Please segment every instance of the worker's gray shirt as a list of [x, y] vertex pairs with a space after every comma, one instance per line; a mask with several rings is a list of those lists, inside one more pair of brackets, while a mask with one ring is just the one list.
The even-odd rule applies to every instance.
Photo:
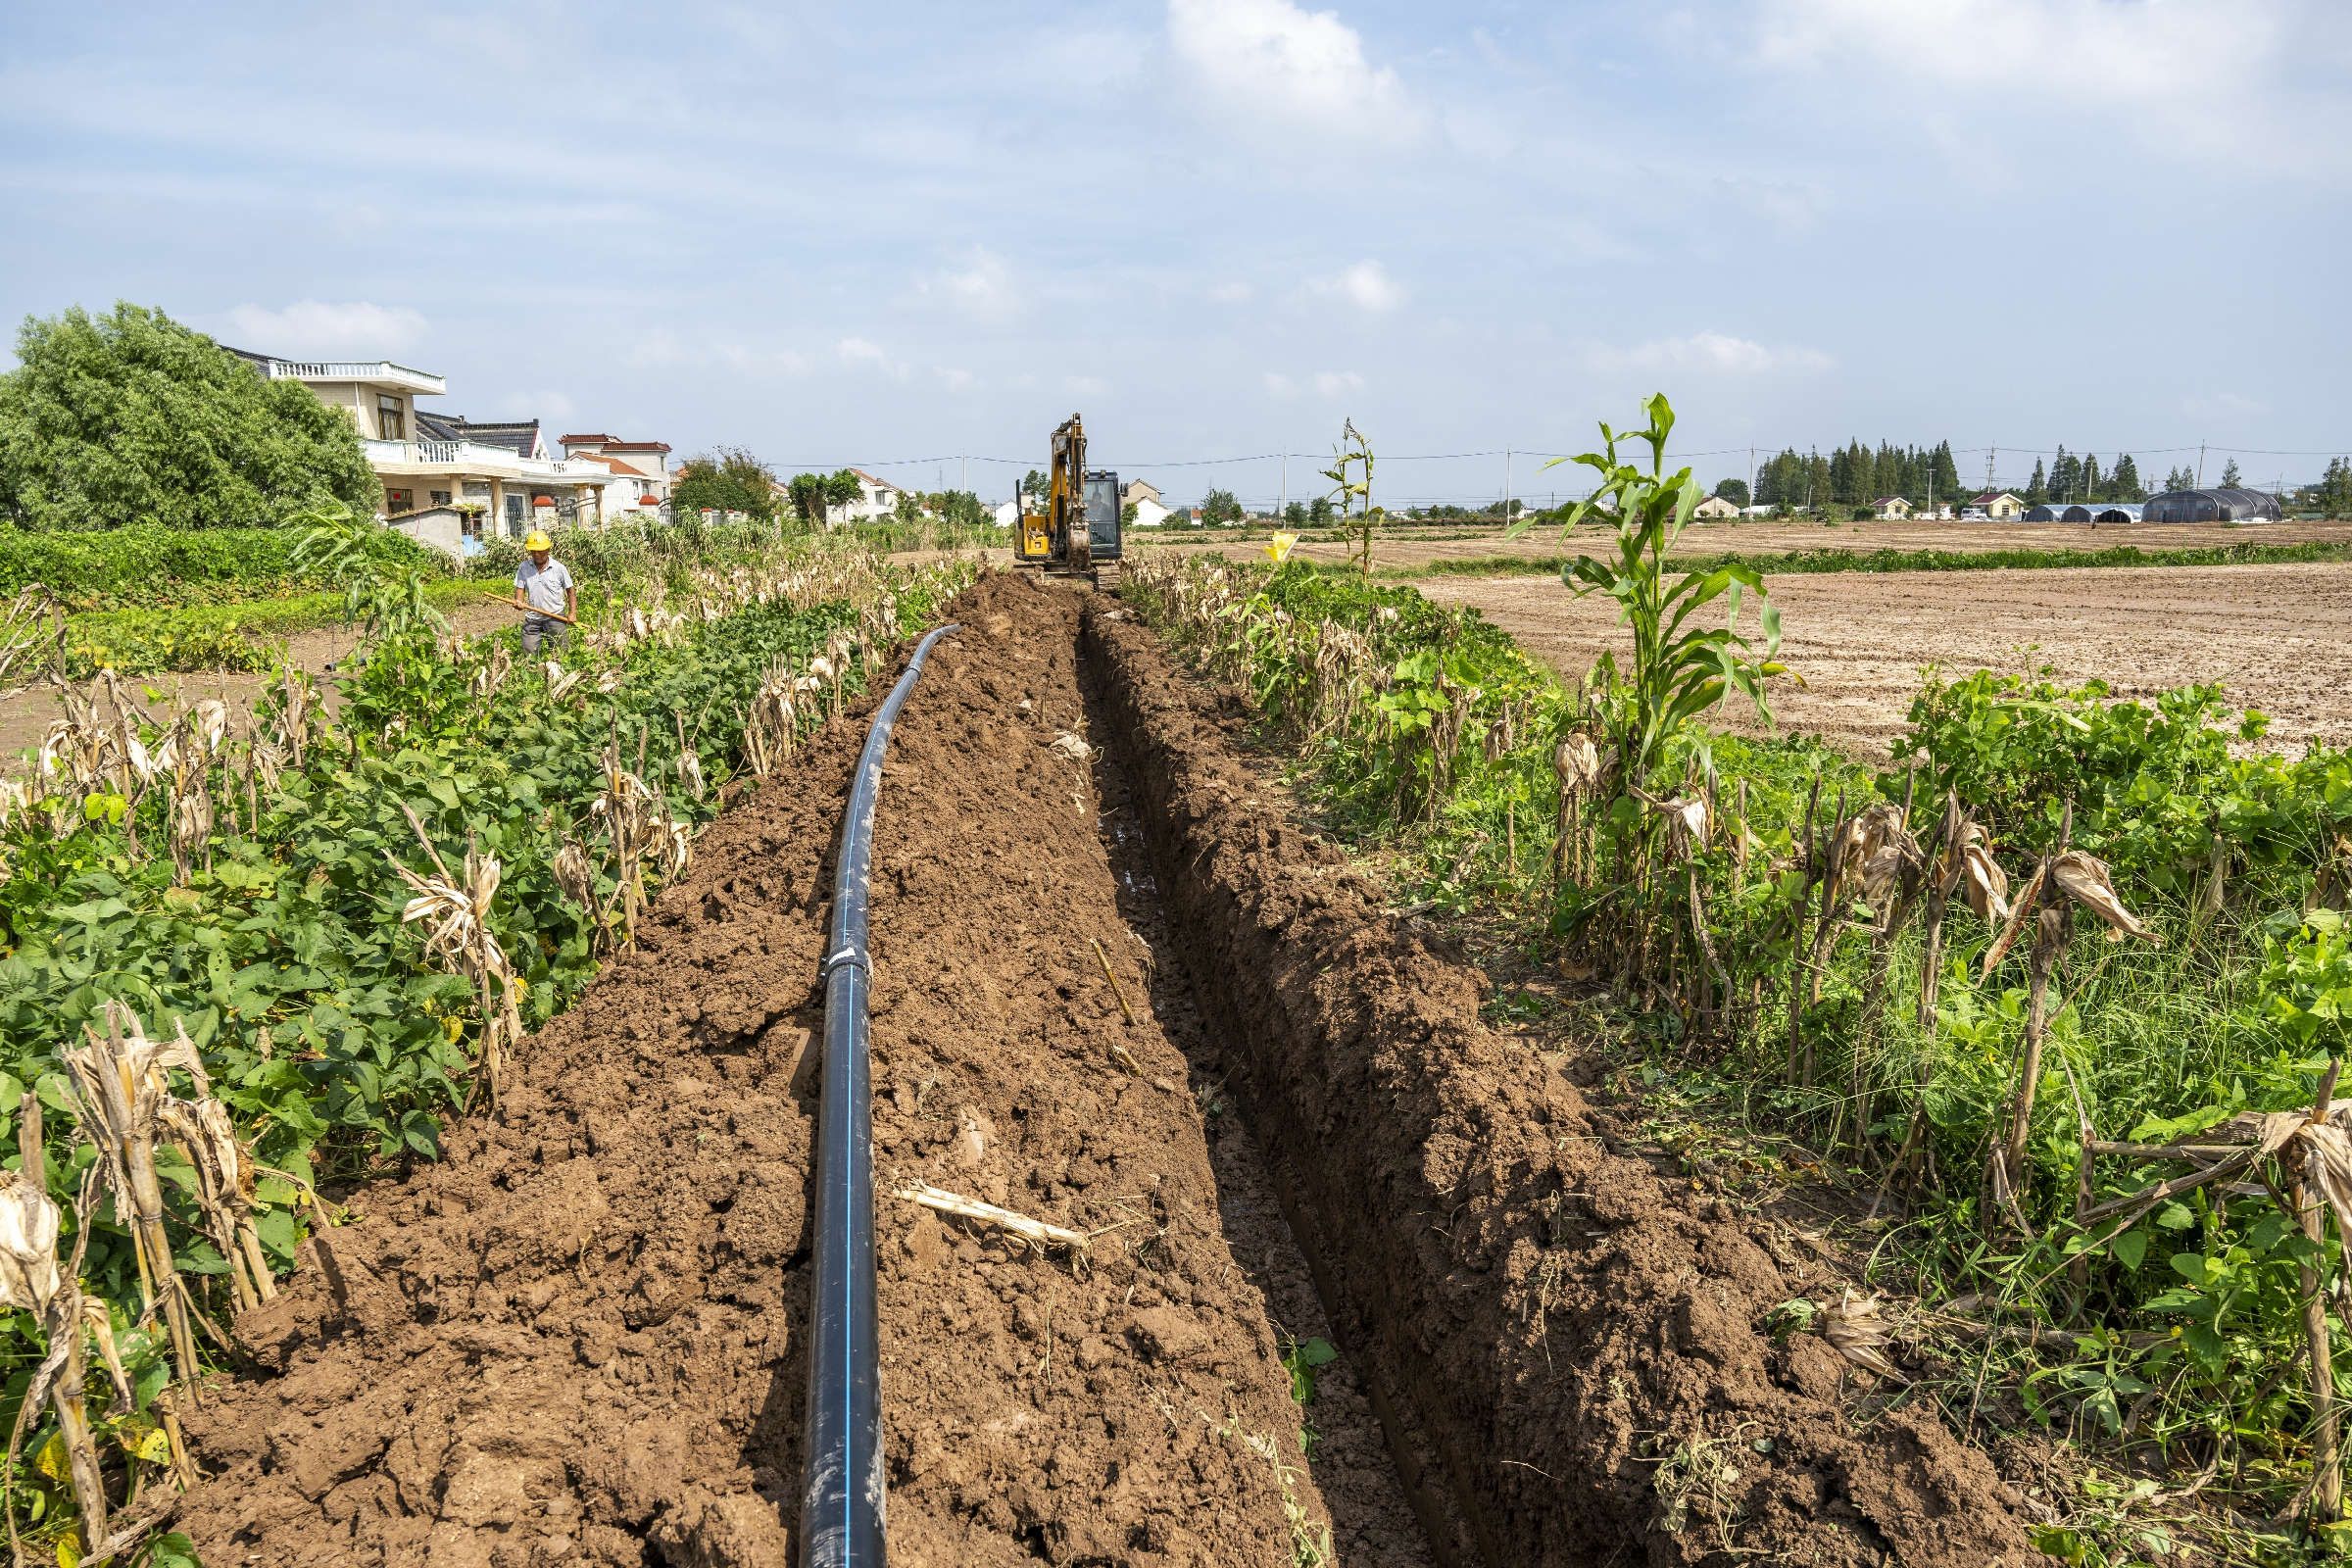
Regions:
[[516, 567], [514, 582], [525, 594], [527, 603], [532, 610], [561, 614], [564, 612], [566, 591], [572, 587], [573, 580], [566, 567], [552, 557], [544, 567], [537, 566], [526, 557]]

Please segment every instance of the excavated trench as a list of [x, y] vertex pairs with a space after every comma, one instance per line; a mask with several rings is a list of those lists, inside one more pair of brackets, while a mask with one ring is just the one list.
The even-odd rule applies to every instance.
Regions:
[[[885, 1454], [893, 1560], [913, 1565], [1310, 1563], [1327, 1528], [1339, 1563], [1442, 1568], [1782, 1560], [1957, 1568], [2026, 1560], [2022, 1533], [1988, 1465], [1917, 1410], [1886, 1409], [1858, 1434], [1840, 1407], [1841, 1369], [1818, 1338], [1776, 1345], [1756, 1324], [1793, 1284], [1731, 1212], [1618, 1152], [1557, 1072], [1480, 1026], [1478, 980], [1387, 918], [1374, 888], [1298, 829], [1234, 745], [1233, 718], [1111, 601], [1002, 574], [971, 590], [898, 724], [879, 802], [872, 889], [874, 1118]], [[181, 1520], [211, 1564], [727, 1565], [794, 1561], [809, 1265], [812, 1038], [833, 833], [864, 722], [853, 711], [713, 824], [626, 953], [575, 1006], [525, 1044], [499, 1110], [454, 1129], [443, 1164], [353, 1197], [359, 1220], [317, 1237], [284, 1297], [235, 1325], [252, 1366], [188, 1419], [207, 1481], [184, 1500]], [[923, 1182], [1092, 1235], [1082, 1255], [1045, 1254], [893, 1196]], [[1320, 1338], [1339, 1348], [1304, 1409], [1293, 1402], [1285, 1349]]]

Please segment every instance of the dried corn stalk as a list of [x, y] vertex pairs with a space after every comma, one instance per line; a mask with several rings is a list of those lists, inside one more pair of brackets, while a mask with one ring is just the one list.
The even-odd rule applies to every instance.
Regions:
[[128, 1008], [110, 1001], [103, 1009], [104, 1032], [84, 1026], [85, 1044], [62, 1053], [75, 1084], [79, 1128], [98, 1148], [118, 1211], [128, 1219], [140, 1272], [144, 1311], [150, 1317], [160, 1301], [179, 1381], [192, 1386], [199, 1370], [189, 1304], [169, 1242], [154, 1152], [160, 1110], [171, 1097], [167, 1072], [173, 1066], [200, 1073], [201, 1065], [183, 1031], [165, 1041], [151, 1040]]
[[[57, 1249], [63, 1215], [46, 1191], [37, 1100], [27, 1094], [19, 1139], [21, 1170], [0, 1181], [0, 1306], [30, 1312], [40, 1323], [48, 1348], [24, 1388], [7, 1449], [7, 1474], [13, 1480], [26, 1428], [45, 1402], [55, 1410], [76, 1502], [84, 1551], [94, 1551], [105, 1538], [109, 1508], [97, 1447], [83, 1396], [85, 1378], [82, 1340], [84, 1305], [77, 1274], [88, 1232], [89, 1177], [85, 1177], [83, 1216], [73, 1260], [62, 1267]], [[5, 1500], [12, 1556], [22, 1561], [13, 1497]]]
[[503, 1081], [504, 1049], [522, 1035], [513, 969], [490, 925], [490, 910], [503, 874], [497, 858], [482, 855], [469, 839], [462, 877], [450, 871], [416, 813], [404, 804], [402, 808], [434, 867], [433, 875], [419, 875], [387, 852], [387, 858], [414, 895], [402, 910], [403, 923], [424, 923], [427, 956], [474, 985], [482, 1020], [481, 1058], [491, 1102], [495, 1105]]
[[2107, 865], [2093, 856], [2066, 847], [2072, 824], [2072, 804], [2066, 809], [2057, 853], [2044, 858], [2019, 897], [2009, 920], [1984, 956], [1984, 971], [1986, 976], [2013, 946], [2028, 917], [2034, 919], [2035, 935], [2029, 960], [2030, 996], [2025, 1048], [2006, 1134], [1993, 1150], [1986, 1166], [1986, 1212], [2005, 1212], [2022, 1225], [2024, 1220], [2021, 1193], [2026, 1167], [2026, 1150], [2041, 1067], [2046, 1029], [2048, 989], [2071, 933], [2072, 911], [2079, 903], [2109, 926], [2111, 941], [2130, 933], [2157, 944], [2161, 939], [2121, 904], [2113, 889]]

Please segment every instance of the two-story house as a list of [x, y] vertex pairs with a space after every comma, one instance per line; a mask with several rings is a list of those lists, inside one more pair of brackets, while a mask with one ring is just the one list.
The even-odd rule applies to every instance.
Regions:
[[624, 440], [603, 432], [563, 435], [561, 445], [566, 460], [586, 460], [602, 465], [614, 476], [606, 498], [613, 515], [624, 515], [633, 509], [650, 514], [667, 504], [671, 475], [667, 461], [672, 448], [666, 442]]
[[430, 513], [450, 519], [448, 529], [430, 528], [418, 535], [445, 548], [493, 530], [518, 538], [537, 522], [601, 523], [607, 515], [604, 493], [615, 476], [604, 465], [550, 457], [535, 420], [481, 422], [418, 408], [416, 398], [446, 395], [446, 383], [440, 375], [385, 361], [297, 361], [231, 349], [270, 379], [298, 379], [329, 406], [342, 410], [355, 421], [366, 456], [383, 488], [383, 517], [396, 525]]

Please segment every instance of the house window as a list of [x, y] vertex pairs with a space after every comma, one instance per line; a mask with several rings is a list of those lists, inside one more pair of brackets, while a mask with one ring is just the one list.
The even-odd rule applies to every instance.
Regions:
[[413, 508], [413, 492], [405, 488], [387, 488], [385, 492], [388, 514], [398, 515], [410, 512]]
[[405, 411], [402, 400], [395, 395], [378, 394], [378, 430], [380, 439], [398, 441], [406, 439]]
[[462, 514], [461, 530], [464, 537], [467, 539], [478, 540], [483, 537], [483, 515], [478, 513], [469, 513]]
[[437, 508], [445, 508], [452, 505], [452, 492], [445, 490], [429, 491], [430, 505]]

